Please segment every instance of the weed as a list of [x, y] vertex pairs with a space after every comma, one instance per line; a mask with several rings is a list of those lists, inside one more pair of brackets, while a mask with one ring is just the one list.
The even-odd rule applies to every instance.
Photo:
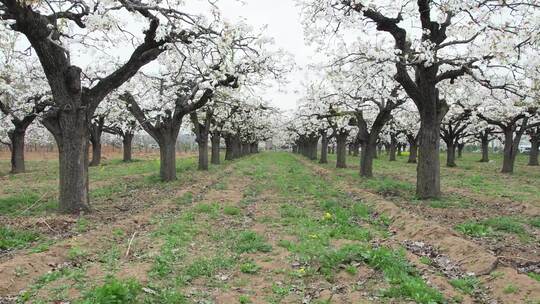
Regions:
[[30, 230], [19, 230], [10, 228], [6, 226], [0, 226], [0, 250], [4, 250], [24, 248], [30, 243], [37, 241], [39, 238], [39, 234]]
[[192, 192], [186, 192], [181, 196], [176, 199], [176, 203], [180, 205], [188, 205], [192, 204], [194, 200], [194, 196]]
[[85, 294], [83, 304], [100, 304], [104, 303], [117, 304], [125, 304], [138, 303], [137, 299], [142, 290], [140, 283], [133, 279], [122, 280], [112, 277], [108, 277], [103, 285], [95, 288]]
[[241, 213], [241, 209], [237, 207], [231, 206], [225, 206], [223, 209], [224, 214], [228, 215], [233, 216], [239, 215]]
[[458, 279], [454, 279], [450, 281], [450, 284], [457, 289], [466, 294], [471, 295], [474, 291], [478, 289], [480, 283], [476, 277], [471, 276]]
[[86, 257], [88, 253], [83, 249], [77, 246], [72, 246], [68, 251], [67, 256], [69, 260], [74, 261], [80, 262], [82, 258]]
[[508, 294], [510, 294], [517, 293], [519, 290], [520, 289], [516, 286], [512, 284], [508, 284], [503, 290], [503, 293]]
[[241, 295], [239, 298], [239, 303], [242, 304], [248, 304], [253, 303], [249, 297], [245, 295]]
[[272, 251], [272, 246], [266, 243], [263, 237], [252, 231], [243, 231], [238, 234], [234, 245], [234, 249], [238, 254], [245, 253], [268, 252]]
[[478, 237], [484, 237], [489, 236], [493, 234], [493, 229], [490, 227], [483, 224], [471, 221], [460, 224], [458, 224], [455, 228], [457, 231], [469, 236]]
[[529, 271], [528, 276], [534, 279], [539, 282], [540, 282], [540, 274], [532, 272], [530, 272]]
[[253, 262], [248, 262], [240, 265], [240, 271], [243, 273], [250, 274], [254, 274], [258, 272], [258, 271], [262, 268]]

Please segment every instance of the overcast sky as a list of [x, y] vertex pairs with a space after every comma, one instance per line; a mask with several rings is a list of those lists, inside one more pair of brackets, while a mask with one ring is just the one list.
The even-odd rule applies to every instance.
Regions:
[[296, 6], [294, 0], [247, 0], [243, 5], [240, 1], [234, 0], [220, 0], [217, 5], [222, 9], [224, 17], [231, 21], [236, 21], [243, 18], [247, 23], [252, 25], [257, 28], [262, 26], [267, 25], [267, 35], [274, 38], [277, 46], [292, 54], [297, 64], [297, 69], [287, 77], [290, 83], [284, 87], [280, 89], [276, 87], [268, 90], [268, 96], [264, 96], [265, 99], [269, 100], [275, 105], [283, 109], [292, 109], [296, 107], [296, 102], [300, 96], [298, 92], [305, 73], [304, 67], [311, 62], [311, 57], [314, 53], [311, 48], [306, 45], [304, 39], [303, 30], [300, 19], [300, 8]]

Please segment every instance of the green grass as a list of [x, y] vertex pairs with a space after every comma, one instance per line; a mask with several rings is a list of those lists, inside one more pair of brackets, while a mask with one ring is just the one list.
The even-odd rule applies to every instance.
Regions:
[[501, 232], [515, 234], [523, 238], [527, 238], [528, 234], [523, 225], [522, 220], [512, 217], [498, 217], [494, 218], [491, 218], [480, 221], [468, 221], [464, 223], [456, 225], [456, 230], [466, 235], [476, 237], [486, 237], [493, 236], [497, 232]]
[[451, 280], [450, 283], [452, 286], [464, 293], [470, 295], [479, 288], [480, 283], [476, 277], [463, 277], [465, 278], [455, 279]]
[[254, 274], [258, 272], [262, 268], [253, 262], [247, 262], [240, 265], [240, 271], [243, 273], [250, 274]]
[[36, 241], [40, 238], [39, 234], [30, 230], [21, 230], [10, 228], [11, 227], [2, 226], [0, 229], [0, 250], [20, 249], [26, 247], [31, 243]]
[[252, 231], [243, 231], [239, 232], [237, 236], [233, 246], [233, 250], [239, 254], [246, 253], [269, 252], [272, 250], [272, 246], [267, 243], [263, 237]]
[[[419, 303], [443, 303], [444, 299], [440, 292], [427, 285], [416, 269], [409, 264], [404, 255], [403, 250], [396, 250], [384, 247], [372, 247], [369, 241], [377, 234], [385, 235], [388, 222], [385, 216], [373, 216], [368, 207], [336, 188], [332, 181], [323, 180], [305, 167], [289, 154], [278, 153], [268, 157], [257, 158], [257, 165], [264, 173], [255, 179], [265, 183], [288, 203], [282, 204], [279, 210], [282, 222], [288, 227], [287, 232], [297, 237], [297, 241], [282, 240], [277, 244], [293, 253], [294, 258], [302, 267], [291, 273], [292, 277], [308, 279], [313, 276], [321, 275], [331, 282], [343, 266], [350, 273], [354, 273], [353, 263], [363, 263], [381, 272], [390, 286], [387, 290], [380, 291], [382, 296], [411, 299]], [[381, 192], [394, 187], [395, 183], [389, 180], [379, 180], [370, 185]], [[336, 246], [332, 244], [332, 240], [349, 240], [357, 243]], [[398, 183], [398, 189], [410, 189], [406, 185]], [[307, 205], [306, 201], [313, 202]]]
[[121, 280], [113, 277], [109, 277], [104, 284], [91, 290], [84, 295], [84, 300], [79, 303], [84, 304], [127, 304], [140, 302], [137, 299], [142, 292], [142, 287], [140, 283], [133, 279]]

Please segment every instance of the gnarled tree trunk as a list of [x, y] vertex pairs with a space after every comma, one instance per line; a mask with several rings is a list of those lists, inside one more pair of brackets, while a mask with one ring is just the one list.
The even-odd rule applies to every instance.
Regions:
[[339, 168], [347, 168], [346, 162], [347, 152], [347, 145], [346, 145], [348, 134], [346, 133], [341, 133], [337, 135], [336, 136], [337, 145], [336, 149], [337, 157], [336, 167]]
[[481, 162], [489, 162], [489, 139], [487, 134], [481, 136], [481, 149], [482, 157], [480, 161]]
[[211, 135], [211, 163], [216, 165], [220, 164], [220, 141], [221, 137], [219, 132], [212, 132]]
[[25, 162], [24, 158], [25, 142], [26, 128], [19, 128], [17, 127], [13, 130], [8, 132], [8, 136], [11, 142], [9, 146], [11, 151], [11, 169], [10, 173], [15, 174], [21, 173], [25, 172]]
[[529, 156], [529, 160], [528, 165], [531, 166], [539, 166], [539, 151], [540, 137], [538, 134], [535, 136], [531, 136], [531, 150]]
[[376, 153], [377, 155], [377, 147], [375, 143], [366, 143], [362, 145], [360, 156], [361, 157], [360, 168], [360, 176], [369, 178], [373, 177], [373, 158], [374, 160]]
[[440, 127], [442, 119], [446, 113], [447, 108], [439, 106], [438, 93], [436, 89], [429, 98], [435, 100], [432, 102], [425, 102], [420, 110], [421, 122], [418, 138], [419, 141], [416, 194], [420, 199], [436, 198], [440, 197], [441, 193], [440, 182], [440, 161], [439, 157], [440, 141]]
[[321, 154], [319, 163], [324, 164], [328, 163], [328, 158], [327, 160], [328, 152], [328, 135], [325, 133], [327, 132], [321, 132]]
[[123, 161], [126, 162], [131, 162], [132, 160], [132, 142], [134, 135], [133, 133], [125, 133], [123, 136], [122, 140], [123, 148]]
[[176, 136], [167, 136], [161, 135], [159, 138], [158, 143], [160, 150], [160, 177], [162, 181], [167, 182], [176, 180], [177, 176], [176, 175]]
[[78, 109], [71, 107], [64, 110], [59, 110], [54, 113], [50, 113], [42, 122], [53, 135], [57, 144], [59, 153], [59, 210], [63, 212], [76, 214], [82, 211], [90, 211], [89, 198], [88, 153], [89, 143], [89, 123], [87, 114], [85, 109]]
[[455, 156], [456, 148], [453, 142], [449, 142], [448, 144], [447, 142], [447, 157], [446, 166], [449, 167], [456, 167], [455, 158]]
[[92, 159], [89, 165], [92, 166], [99, 166], [101, 162], [101, 153], [102, 149], [101, 140], [104, 124], [104, 117], [99, 117], [97, 121], [91, 123], [89, 128], [90, 140], [92, 144]]

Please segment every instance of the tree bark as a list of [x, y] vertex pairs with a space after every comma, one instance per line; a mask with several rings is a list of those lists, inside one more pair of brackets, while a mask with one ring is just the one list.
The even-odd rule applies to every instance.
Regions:
[[442, 118], [446, 112], [446, 109], [440, 109], [435, 102], [424, 103], [424, 108], [420, 111], [421, 123], [418, 139], [419, 143], [418, 157], [417, 176], [416, 194], [421, 199], [437, 198], [441, 196], [440, 183], [440, 161], [439, 157], [440, 141], [440, 126]]
[[328, 157], [327, 159], [328, 153], [328, 134], [327, 136], [326, 132], [322, 132], [321, 135], [321, 154], [319, 163], [324, 164], [328, 163]]
[[463, 143], [458, 143], [457, 147], [458, 155], [457, 157], [460, 158], [462, 158], [462, 153], [465, 146], [465, 144]]
[[538, 135], [531, 137], [531, 150], [529, 156], [529, 160], [528, 165], [531, 166], [539, 166], [539, 149], [540, 139]]
[[346, 162], [347, 152], [347, 147], [346, 143], [348, 135], [347, 133], [341, 133], [343, 134], [339, 134], [336, 136], [337, 146], [336, 150], [337, 156], [336, 168], [347, 168]]
[[211, 137], [211, 163], [214, 164], [219, 165], [220, 163], [220, 141], [221, 137], [219, 132], [212, 132]]
[[8, 132], [8, 136], [11, 142], [10, 146], [11, 154], [11, 173], [16, 174], [25, 172], [25, 162], [24, 157], [26, 128], [16, 128], [12, 131]]
[[198, 141], [198, 153], [199, 151], [198, 160], [198, 170], [200, 170], [204, 171], [208, 170], [209, 165], [208, 164], [208, 137], [206, 137], [206, 139], [203, 138]]
[[225, 156], [225, 160], [231, 160], [234, 158], [233, 155], [233, 147], [232, 136], [228, 134], [224, 137], [225, 141], [226, 149]]
[[377, 152], [377, 148], [376, 144], [372, 143], [367, 143], [362, 145], [362, 147], [360, 155], [361, 159], [360, 166], [360, 176], [365, 177], [369, 178], [373, 177], [373, 159], [374, 159]]
[[176, 138], [170, 138], [162, 136], [158, 142], [160, 150], [160, 177], [162, 181], [167, 182], [173, 181], [177, 179], [176, 172]]
[[389, 146], [389, 161], [396, 161], [396, 155], [397, 143], [397, 139], [393, 136], [391, 136], [391, 142]]
[[90, 211], [89, 196], [88, 156], [89, 140], [89, 124], [86, 111], [79, 109], [72, 109], [52, 113], [44, 118], [42, 122], [53, 135], [58, 146], [59, 158], [59, 208], [60, 212], [77, 214], [81, 211]]
[[490, 136], [486, 134], [481, 136], [481, 147], [482, 157], [480, 161], [481, 162], [489, 162], [489, 140], [488, 136]]
[[447, 143], [447, 157], [446, 166], [449, 167], [455, 167], [457, 166], [455, 162], [455, 156], [456, 148], [454, 144], [452, 143]]
[[513, 128], [505, 128], [504, 133], [505, 139], [503, 153], [503, 166], [501, 172], [504, 173], [513, 173], [515, 161], [518, 151], [518, 147], [521, 137], [517, 136], [518, 137], [514, 142], [513, 133], [514, 133]]
[[99, 166], [101, 162], [102, 149], [101, 140], [104, 124], [104, 117], [98, 117], [98, 119], [96, 122], [92, 122], [89, 129], [90, 139], [91, 144], [92, 142], [92, 159], [89, 165], [93, 167], [94, 166]]
[[132, 142], [134, 135], [133, 133], [125, 133], [123, 136], [122, 140], [123, 148], [123, 162], [131, 162], [132, 160]]

